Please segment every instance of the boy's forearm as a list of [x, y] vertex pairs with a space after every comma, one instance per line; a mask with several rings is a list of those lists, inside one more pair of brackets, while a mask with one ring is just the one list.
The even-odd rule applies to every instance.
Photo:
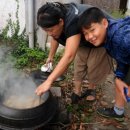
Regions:
[[54, 70], [48, 78], [48, 80], [50, 80], [52, 82], [58, 77], [65, 72], [65, 71], [70, 63], [71, 63], [75, 56], [79, 45], [80, 39], [80, 35], [78, 34], [76, 35], [75, 35], [67, 39], [67, 40], [64, 53], [63, 57], [61, 58], [58, 64]]
[[124, 80], [125, 76], [126, 77], [129, 67], [130, 66], [119, 62], [117, 62], [117, 68], [115, 72], [116, 77], [120, 78], [120, 79]]
[[53, 59], [54, 56], [56, 52], [59, 45], [60, 44], [56, 43], [58, 42], [52, 39], [50, 45], [51, 43], [50, 48], [50, 49], [48, 57], [49, 59]]
[[72, 57], [67, 56], [63, 56], [56, 67], [53, 72], [48, 78], [49, 81], [50, 79], [52, 83], [57, 77], [58, 77], [63, 74], [68, 67], [68, 66], [71, 62], [73, 59]]

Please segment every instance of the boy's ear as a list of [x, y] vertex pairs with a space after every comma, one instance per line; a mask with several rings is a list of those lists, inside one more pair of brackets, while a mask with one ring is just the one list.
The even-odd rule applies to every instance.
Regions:
[[59, 23], [62, 25], [64, 25], [64, 20], [60, 18]]
[[105, 18], [103, 18], [102, 23], [106, 29], [108, 26], [108, 20]]

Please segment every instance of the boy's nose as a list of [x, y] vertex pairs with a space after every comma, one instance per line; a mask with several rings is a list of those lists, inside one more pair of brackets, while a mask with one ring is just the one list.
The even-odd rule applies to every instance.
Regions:
[[91, 34], [87, 34], [86, 36], [85, 34], [85, 38], [88, 42], [89, 41], [93, 38], [93, 35]]
[[90, 32], [88, 35], [88, 40], [90, 40], [94, 37], [93, 36]]

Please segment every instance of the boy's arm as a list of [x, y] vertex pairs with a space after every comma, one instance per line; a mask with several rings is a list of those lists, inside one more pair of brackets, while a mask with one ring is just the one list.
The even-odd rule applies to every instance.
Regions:
[[128, 71], [129, 67], [129, 65], [121, 63], [122, 62], [117, 61], [117, 67], [115, 73], [116, 77], [122, 79], [120, 80], [124, 80], [125, 77]]
[[118, 62], [117, 63], [117, 68], [115, 72], [116, 77], [115, 80], [115, 84], [118, 89], [120, 92], [125, 101], [126, 101], [125, 95], [124, 92], [124, 88], [128, 88], [128, 85], [124, 82], [124, 78], [125, 78], [129, 68], [129, 66], [125, 64]]
[[50, 49], [48, 57], [46, 61], [46, 63], [53, 62], [53, 58], [56, 52], [59, 45], [59, 43], [55, 40], [52, 38], [50, 44]]
[[[129, 63], [130, 53], [130, 26], [126, 24], [126, 25], [119, 29], [115, 34], [114, 38], [113, 39], [113, 43], [115, 40], [115, 44], [116, 42], [118, 46], [118, 49], [117, 47], [119, 54], [118, 52], [119, 57], [122, 57], [118, 60], [120, 61], [117, 61], [117, 68], [115, 73], [117, 77], [121, 78], [123, 81], [124, 79], [125, 78], [128, 71], [130, 64], [129, 66], [130, 61]], [[123, 62], [123, 61], [127, 63], [125, 65]], [[130, 22], [130, 19], [129, 20]]]
[[[116, 41], [114, 42], [118, 42], [118, 51], [120, 52], [120, 56], [123, 58], [119, 60], [122, 61], [123, 59], [126, 63], [127, 64], [120, 63], [122, 62], [117, 62], [117, 66], [118, 64], [117, 69], [115, 73], [117, 78], [118, 77], [122, 79], [123, 80], [118, 81], [120, 80], [116, 78], [117, 83], [116, 81], [116, 83], [118, 88], [122, 94], [124, 98], [124, 87], [128, 87], [127, 83], [128, 84], [124, 79], [124, 77], [125, 79], [128, 72], [129, 66], [128, 64], [130, 63], [130, 61], [129, 63], [130, 55], [130, 26], [129, 21], [130, 23], [130, 17], [129, 19], [128, 17], [124, 19], [125, 23], [125, 25], [118, 29], [118, 30], [115, 34], [114, 40]], [[129, 93], [130, 95], [130, 91], [129, 89]]]
[[57, 78], [64, 73], [64, 72], [67, 68], [70, 63], [71, 63], [75, 56], [80, 42], [80, 34], [78, 34], [73, 36], [72, 36], [67, 39], [66, 42], [65, 51], [63, 57], [62, 57], [57, 65], [53, 71], [49, 76], [47, 80], [38, 87], [35, 92], [36, 92], [37, 95], [41, 95], [42, 94], [50, 89], [51, 85], [55, 80]]

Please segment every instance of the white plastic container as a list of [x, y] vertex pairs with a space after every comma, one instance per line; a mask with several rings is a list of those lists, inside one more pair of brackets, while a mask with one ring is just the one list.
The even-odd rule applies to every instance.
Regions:
[[52, 63], [51, 61], [50, 63], [42, 65], [41, 67], [41, 71], [46, 72], [51, 72], [53, 68]]

